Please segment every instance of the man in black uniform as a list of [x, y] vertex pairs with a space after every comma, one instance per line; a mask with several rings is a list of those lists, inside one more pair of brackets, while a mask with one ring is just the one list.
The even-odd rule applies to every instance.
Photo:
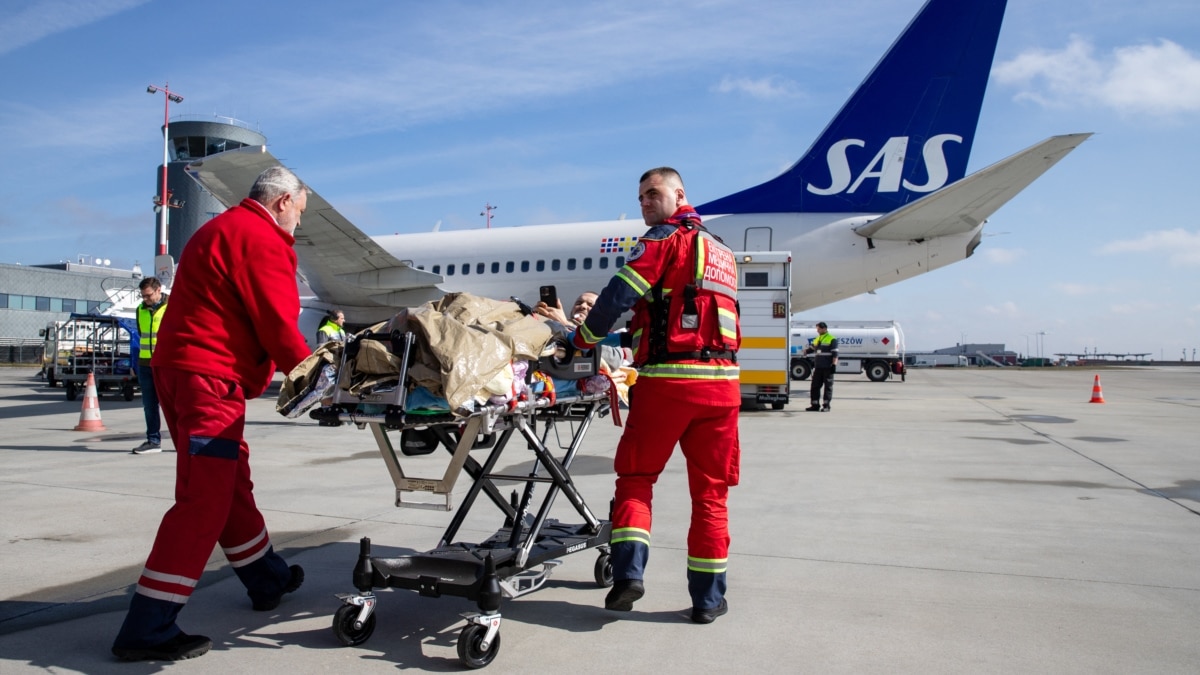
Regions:
[[[837, 364], [838, 352], [838, 341], [836, 337], [829, 333], [825, 322], [817, 322], [816, 327], [818, 335], [811, 340], [804, 353], [814, 355], [814, 367], [810, 392], [811, 404], [806, 410], [828, 412], [830, 408], [834, 379], [834, 372]], [[824, 386], [823, 406], [821, 404], [822, 386]]]

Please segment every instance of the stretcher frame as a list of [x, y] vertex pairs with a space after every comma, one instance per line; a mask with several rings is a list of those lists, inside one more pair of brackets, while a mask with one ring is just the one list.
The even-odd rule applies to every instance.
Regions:
[[[388, 392], [355, 397], [338, 388], [332, 404], [309, 413], [324, 426], [354, 425], [369, 428], [396, 488], [395, 506], [451, 511], [453, 488], [464, 469], [473, 481], [434, 550], [392, 558], [372, 557], [370, 538], [363, 538], [352, 576], [357, 593], [338, 595], [343, 603], [332, 621], [335, 634], [344, 645], [363, 644], [375, 628], [376, 587], [411, 589], [426, 597], [454, 596], [474, 601], [481, 612], [469, 615], [458, 642], [459, 657], [470, 668], [486, 667], [498, 654], [501, 598], [516, 598], [541, 588], [564, 555], [595, 548], [600, 552], [594, 568], [595, 583], [602, 588], [613, 585], [609, 543], [612, 524], [593, 515], [568, 472], [595, 417], [610, 414], [609, 394], [580, 394], [560, 399], [545, 397], [484, 406], [469, 416], [412, 414], [404, 411], [405, 383], [414, 337], [409, 334], [373, 337], [391, 341], [393, 351], [402, 356], [399, 386]], [[423, 428], [431, 430], [451, 458], [441, 478], [420, 478], [407, 473], [388, 433]], [[480, 543], [456, 542], [456, 535], [482, 494], [503, 513], [504, 523], [492, 536]], [[498, 461], [512, 438], [522, 438], [534, 455], [528, 475], [494, 473]], [[559, 494], [564, 495], [584, 522], [570, 525], [548, 516]], [[545, 443], [563, 421], [571, 425], [570, 441], [559, 459]], [[385, 406], [381, 413], [367, 414], [355, 412], [360, 401]], [[443, 496], [443, 502], [427, 502], [413, 499], [420, 492]], [[495, 481], [518, 483], [506, 500]], [[535, 507], [535, 492], [538, 483], [549, 486]], [[470, 455], [471, 451], [488, 450], [482, 463]]]

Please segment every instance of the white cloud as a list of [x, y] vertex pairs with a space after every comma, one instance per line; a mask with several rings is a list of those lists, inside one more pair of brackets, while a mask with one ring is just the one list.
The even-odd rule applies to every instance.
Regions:
[[1053, 285], [1053, 288], [1060, 293], [1069, 296], [1081, 296], [1093, 294], [1102, 290], [1099, 286], [1075, 283], [1067, 283], [1061, 282]]
[[1021, 88], [1016, 98], [1031, 100], [1048, 107], [1066, 107], [1103, 105], [1124, 113], [1139, 113], [1157, 115], [1200, 112], [1200, 58], [1175, 42], [1163, 39], [1157, 43], [1114, 48], [1110, 55], [1097, 57], [1092, 43], [1079, 36], [1073, 36], [1062, 50], [1032, 49], [996, 66], [992, 74], [997, 82]]
[[724, 94], [744, 94], [753, 98], [766, 100], [771, 99], [800, 97], [802, 93], [798, 85], [793, 81], [780, 78], [773, 76], [756, 79], [744, 78], [736, 78], [725, 76], [720, 82], [712, 88], [713, 92]]
[[1011, 318], [1019, 317], [1021, 313], [1015, 302], [1007, 301], [998, 306], [992, 305], [983, 306], [983, 311], [987, 314]]
[[36, 0], [32, 2], [9, 2], [0, 13], [0, 54], [7, 53], [51, 35], [86, 25], [143, 4], [151, 0]]
[[986, 248], [983, 252], [983, 257], [988, 261], [995, 264], [1005, 265], [1014, 263], [1024, 256], [1027, 251], [1020, 249]]
[[1169, 230], [1162, 230], [1150, 232], [1137, 239], [1113, 241], [1100, 248], [1099, 252], [1103, 254], [1152, 253], [1166, 254], [1170, 263], [1177, 266], [1191, 266], [1200, 265], [1200, 232], [1190, 232], [1180, 228]]
[[1112, 313], [1122, 315], [1151, 315], [1160, 310], [1161, 306], [1156, 302], [1145, 300], [1115, 304], [1108, 307]]

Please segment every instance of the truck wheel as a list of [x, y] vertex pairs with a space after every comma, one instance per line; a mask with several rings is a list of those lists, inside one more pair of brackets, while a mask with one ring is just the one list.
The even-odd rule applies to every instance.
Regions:
[[122, 388], [121, 392], [123, 397], [125, 401], [132, 401], [134, 397], [134, 387], [132, 383], [125, 383]]
[[64, 383], [66, 399], [69, 401], [73, 401], [76, 400], [77, 392], [74, 381], [66, 381]]
[[890, 369], [887, 363], [882, 361], [872, 361], [867, 364], [866, 369], [866, 373], [869, 379], [874, 382], [882, 382], [888, 379], [890, 375]]
[[790, 372], [791, 372], [791, 378], [795, 380], [806, 380], [810, 377], [812, 370], [812, 365], [806, 360], [802, 359], [792, 360]]

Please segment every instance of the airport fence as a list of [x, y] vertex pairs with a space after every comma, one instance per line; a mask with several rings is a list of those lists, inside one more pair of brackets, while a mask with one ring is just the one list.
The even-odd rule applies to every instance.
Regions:
[[0, 338], [0, 364], [25, 365], [41, 365], [44, 348], [44, 341], [40, 339], [14, 338]]

